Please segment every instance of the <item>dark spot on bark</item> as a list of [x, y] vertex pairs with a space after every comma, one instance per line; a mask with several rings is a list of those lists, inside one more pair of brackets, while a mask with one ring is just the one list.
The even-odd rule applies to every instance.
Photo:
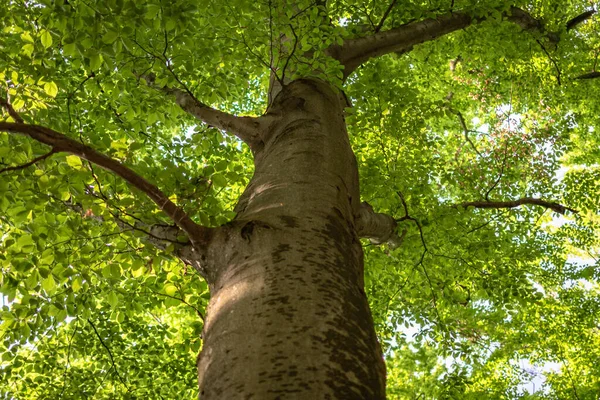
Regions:
[[280, 296], [270, 299], [264, 303], [271, 306], [278, 305], [290, 305], [289, 296], [285, 295], [284, 296]]
[[286, 244], [279, 244], [276, 248], [272, 253], [271, 255], [272, 257], [273, 263], [277, 263], [281, 262], [286, 259], [282, 255], [287, 252], [291, 249], [290, 245]]
[[299, 226], [296, 218], [291, 216], [280, 216], [279, 218], [286, 227], [291, 228], [296, 228]]

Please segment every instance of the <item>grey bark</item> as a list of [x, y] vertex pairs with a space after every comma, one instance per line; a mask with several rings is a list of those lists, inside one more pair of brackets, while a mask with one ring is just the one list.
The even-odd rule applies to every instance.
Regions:
[[211, 294], [203, 335], [203, 348], [198, 360], [198, 374], [201, 399], [385, 399], [385, 367], [364, 290], [363, 273], [363, 255], [356, 224], [360, 209], [357, 164], [349, 142], [342, 113], [345, 105], [336, 91], [321, 81], [298, 80], [284, 87], [266, 113], [272, 122], [261, 134], [264, 147], [255, 154], [255, 174], [239, 202], [235, 220], [217, 230], [208, 248], [206, 264]]

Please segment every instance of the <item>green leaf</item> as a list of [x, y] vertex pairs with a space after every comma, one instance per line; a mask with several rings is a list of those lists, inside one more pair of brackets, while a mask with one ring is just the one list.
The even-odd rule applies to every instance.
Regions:
[[19, 110], [24, 107], [25, 103], [23, 99], [22, 98], [18, 98], [13, 101], [12, 105], [15, 110]]
[[120, 278], [121, 276], [121, 269], [119, 265], [115, 263], [114, 263], [109, 266], [110, 272], [110, 276], [114, 278]]
[[113, 31], [107, 31], [102, 38], [102, 41], [107, 44], [112, 44], [118, 37], [119, 36], [117, 32]]
[[26, 44], [22, 47], [22, 53], [30, 57], [31, 57], [34, 50], [34, 45], [30, 43]]
[[102, 64], [103, 61], [103, 57], [99, 54], [97, 53], [90, 56], [90, 60], [89, 64], [90, 70], [95, 71], [99, 69]]
[[82, 168], [82, 161], [80, 157], [74, 155], [70, 155], [66, 157], [67, 164], [72, 167], [78, 169]]
[[77, 277], [73, 279], [72, 284], [72, 288], [74, 292], [78, 292], [81, 290], [82, 286], [82, 281], [81, 277]]
[[77, 53], [77, 47], [76, 43], [69, 43], [63, 45], [63, 53], [67, 56], [75, 56]]
[[172, 284], [166, 284], [164, 287], [164, 292], [170, 296], [174, 296], [177, 292], [178, 290], [176, 286]]
[[51, 273], [50, 275], [49, 273], [48, 277], [42, 280], [42, 287], [46, 292], [50, 294], [53, 293], [56, 287], [56, 283]]
[[34, 245], [34, 243], [33, 239], [31, 235], [22, 235], [17, 241], [17, 245], [18, 245], [21, 247], [30, 247]]
[[115, 292], [114, 291], [110, 291], [107, 297], [107, 302], [114, 308], [117, 306], [119, 301], [117, 296]]
[[26, 32], [21, 33], [20, 37], [25, 41], [32, 43], [34, 43], [34, 39], [33, 38], [29, 32], [25, 31]]
[[40, 34], [40, 38], [41, 42], [44, 47], [44, 48], [48, 48], [53, 45], [52, 44], [53, 42], [52, 37], [49, 31], [45, 30], [42, 30]]
[[47, 94], [52, 97], [56, 97], [57, 93], [58, 93], [58, 89], [57, 85], [53, 82], [46, 82], [44, 85], [44, 90], [46, 93]]
[[211, 176], [211, 179], [216, 188], [226, 187], [228, 184], [227, 180], [223, 175], [219, 174], [215, 174]]

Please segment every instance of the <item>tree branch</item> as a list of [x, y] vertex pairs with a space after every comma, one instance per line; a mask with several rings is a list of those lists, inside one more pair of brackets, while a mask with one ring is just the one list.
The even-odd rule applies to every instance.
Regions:
[[12, 106], [7, 98], [0, 97], [0, 105], [1, 107], [6, 109], [8, 113], [13, 119], [15, 122], [20, 123], [24, 123], [23, 119], [20, 116]]
[[[473, 24], [484, 21], [485, 17], [475, 18], [464, 12], [451, 12], [433, 19], [427, 19], [414, 22], [395, 28], [363, 37], [345, 40], [342, 45], [332, 45], [328, 50], [328, 54], [345, 66], [344, 77], [348, 76], [359, 66], [371, 58], [391, 53], [404, 53], [409, 51], [416, 45], [434, 40], [447, 34], [464, 29]], [[528, 31], [535, 31], [546, 34], [549, 40], [555, 44], [560, 39], [556, 33], [547, 33], [542, 23], [523, 10], [516, 7], [511, 7], [510, 11], [502, 13], [505, 19]]]
[[0, 131], [8, 132], [27, 136], [39, 142], [52, 147], [53, 151], [70, 153], [95, 164], [118, 175], [130, 184], [144, 193], [158, 205], [160, 209], [176, 223], [188, 236], [193, 244], [202, 247], [208, 240], [211, 230], [197, 224], [180, 208], [176, 205], [156, 186], [152, 184], [129, 168], [117, 161], [99, 152], [88, 146], [70, 138], [63, 134], [43, 126], [19, 123], [0, 122]]
[[578, 211], [569, 207], [560, 204], [555, 202], [546, 201], [538, 198], [525, 197], [520, 199], [512, 201], [482, 201], [464, 202], [457, 205], [466, 209], [470, 207], [486, 209], [514, 208], [523, 205], [536, 205], [548, 208], [560, 214], [564, 215], [567, 210], [573, 213], [578, 213]]
[[581, 80], [585, 80], [594, 79], [600, 77], [600, 72], [596, 71], [592, 71], [594, 72], [591, 72], [577, 76], [575, 79]]
[[154, 75], [144, 75], [143, 77], [150, 86], [167, 94], [174, 97], [177, 104], [186, 112], [192, 116], [207, 124], [228, 132], [234, 135], [247, 144], [253, 151], [261, 146], [262, 142], [260, 135], [260, 118], [248, 117], [240, 117], [221, 111], [215, 109], [199, 101], [190, 90], [156, 85]]
[[[121, 230], [121, 234], [127, 231], [136, 231], [144, 233], [146, 236], [141, 240], [165, 252], [169, 246], [173, 246], [173, 254], [185, 264], [191, 266], [201, 274], [201, 276], [208, 280], [209, 274], [203, 262], [203, 256], [188, 240], [182, 241], [180, 237], [186, 234], [178, 226], [156, 224], [152, 225], [139, 220], [134, 223], [130, 223], [120, 218], [117, 214], [111, 213], [117, 225]], [[105, 217], [89, 214], [89, 210], [85, 210], [81, 204], [61, 201], [65, 206], [81, 215], [84, 218], [90, 218], [102, 223], [106, 222]]]
[[592, 17], [596, 12], [597, 11], [592, 9], [582, 13], [568, 21], [566, 25], [567, 32], [568, 31], [572, 29], [573, 29], [582, 23], [586, 21]]
[[12, 171], [19, 170], [27, 168], [32, 165], [49, 157], [57, 152], [54, 148], [47, 153], [38, 157], [37, 157], [30, 161], [26, 163], [20, 165], [8, 167], [1, 169], [0, 168], [0, 173], [2, 173], [8, 171]]
[[472, 23], [472, 19], [469, 15], [462, 13], [452, 13], [433, 19], [427, 19], [363, 37], [345, 40], [342, 45], [334, 45], [328, 49], [328, 54], [339, 61], [344, 67], [344, 77], [348, 77], [357, 67], [371, 58], [395, 52], [402, 53], [409, 51], [415, 45], [430, 41], [449, 33], [468, 27]]
[[364, 201], [360, 206], [358, 214], [355, 219], [355, 223], [357, 234], [360, 238], [367, 238], [374, 244], [382, 244], [387, 242], [391, 248], [398, 248], [402, 243], [407, 232], [405, 229], [400, 236], [396, 230], [397, 224], [393, 217], [386, 214], [379, 213], [375, 213], [371, 205]]

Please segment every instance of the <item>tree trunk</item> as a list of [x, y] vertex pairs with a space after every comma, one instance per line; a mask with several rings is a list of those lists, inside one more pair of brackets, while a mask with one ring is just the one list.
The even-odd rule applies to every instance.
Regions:
[[273, 121], [262, 135], [264, 146], [255, 152], [255, 174], [239, 202], [235, 220], [218, 231], [209, 248], [207, 262], [211, 292], [203, 336], [203, 348], [198, 361], [200, 396], [202, 400], [219, 399], [385, 399], [385, 368], [364, 290], [363, 273], [363, 253], [354, 223], [359, 207], [359, 194], [357, 164], [348, 139], [343, 113], [345, 104], [337, 91], [321, 81], [298, 80], [284, 87], [268, 110]]

